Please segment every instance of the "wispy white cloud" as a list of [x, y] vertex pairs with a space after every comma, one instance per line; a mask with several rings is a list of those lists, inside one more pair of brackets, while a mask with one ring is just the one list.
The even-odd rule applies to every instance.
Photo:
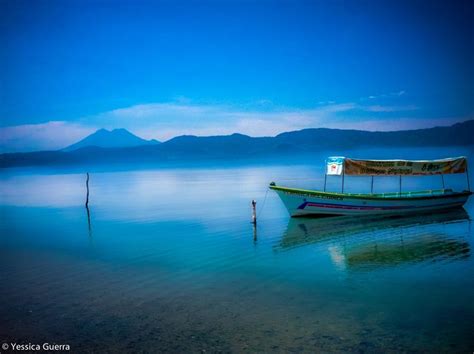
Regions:
[[[273, 136], [282, 132], [315, 127], [322, 127], [348, 129], [361, 129], [375, 131], [399, 130], [451, 124], [464, 119], [446, 118], [436, 120], [414, 118], [406, 114], [419, 108], [411, 105], [406, 106], [367, 104], [360, 102], [335, 103], [322, 105], [312, 108], [300, 109], [276, 106], [270, 101], [261, 102], [259, 106], [245, 106], [194, 104], [187, 100], [182, 99], [176, 102], [143, 104], [113, 110], [92, 116], [84, 117], [74, 122], [59, 121], [0, 128], [0, 147], [2, 152], [53, 149], [59, 149], [75, 142], [100, 128], [112, 129], [117, 128], [124, 128], [144, 138], [164, 141], [179, 135], [193, 135], [202, 136], [231, 134], [236, 132], [253, 136]], [[390, 119], [383, 115], [390, 114]], [[399, 116], [394, 118], [397, 112]]]
[[87, 122], [95, 121], [95, 125], [99, 125], [109, 128], [123, 127], [133, 131], [146, 138], [155, 138], [161, 140], [166, 140], [178, 135], [186, 134], [193, 135], [206, 135], [231, 134], [236, 132], [253, 136], [271, 136], [286, 131], [316, 126], [332, 120], [339, 114], [357, 109], [358, 105], [351, 103], [333, 104], [310, 109], [302, 109], [268, 106], [264, 109], [259, 109], [226, 105], [202, 105], [167, 103], [156, 103], [135, 106], [106, 112], [96, 117], [88, 117]]
[[93, 132], [95, 128], [75, 123], [60, 121], [50, 121], [50, 122], [39, 124], [33, 124], [5, 127], [0, 128], [0, 152], [19, 152], [39, 150], [60, 149], [76, 141]]
[[379, 105], [370, 105], [368, 106], [363, 106], [360, 108], [364, 111], [369, 112], [394, 112], [413, 111], [418, 109], [420, 108], [414, 105], [397, 106]]
[[375, 95], [371, 95], [367, 97], [363, 97], [359, 100], [363, 101], [368, 99], [373, 100], [373, 99], [388, 98], [395, 98], [400, 97], [406, 94], [406, 91], [404, 90], [399, 90], [399, 91], [387, 93], [384, 93]]

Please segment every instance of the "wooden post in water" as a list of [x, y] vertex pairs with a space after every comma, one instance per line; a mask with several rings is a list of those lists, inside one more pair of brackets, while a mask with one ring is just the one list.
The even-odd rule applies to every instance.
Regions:
[[86, 184], [86, 191], [87, 189], [86, 196], [86, 200], [85, 207], [88, 208], [89, 198], [89, 174], [87, 171]]
[[371, 176], [371, 194], [373, 194], [373, 188], [374, 180], [374, 176]]
[[400, 174], [399, 179], [399, 194], [401, 197], [402, 189], [402, 177]]
[[442, 183], [443, 191], [445, 188], [444, 176], [442, 173], [441, 175]]
[[257, 222], [256, 207], [256, 203], [258, 203], [254, 200], [252, 200], [252, 222], [255, 226]]
[[327, 177], [327, 173], [325, 173], [324, 186], [324, 193], [326, 190]]

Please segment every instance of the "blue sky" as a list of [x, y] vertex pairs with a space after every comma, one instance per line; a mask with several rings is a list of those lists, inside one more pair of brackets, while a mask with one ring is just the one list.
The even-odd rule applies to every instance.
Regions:
[[61, 148], [100, 128], [126, 128], [142, 137], [163, 140], [182, 134], [211, 135], [238, 132], [254, 136], [274, 135], [284, 131], [315, 127], [351, 128], [373, 130], [395, 130], [445, 125], [474, 118], [474, 6], [472, 1], [202, 1], [53, 1], [0, 0], [1, 39], [0, 64], [0, 147], [2, 151], [20, 151]]

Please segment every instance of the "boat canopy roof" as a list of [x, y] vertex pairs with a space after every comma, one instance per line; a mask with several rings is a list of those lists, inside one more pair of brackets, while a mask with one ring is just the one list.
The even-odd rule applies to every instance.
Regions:
[[327, 160], [326, 174], [331, 175], [342, 175], [375, 176], [412, 175], [427, 175], [450, 174], [465, 173], [467, 170], [467, 159], [463, 155], [462, 157], [448, 158], [436, 160], [366, 160], [343, 157], [329, 157]]

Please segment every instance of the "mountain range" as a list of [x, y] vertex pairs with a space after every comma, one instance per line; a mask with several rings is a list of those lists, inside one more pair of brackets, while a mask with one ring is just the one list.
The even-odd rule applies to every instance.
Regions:
[[235, 159], [256, 158], [268, 156], [287, 156], [291, 157], [323, 151], [336, 151], [374, 147], [422, 147], [429, 146], [438, 147], [474, 145], [474, 119], [452, 125], [453, 126], [402, 131], [380, 132], [318, 128], [283, 133], [273, 137], [251, 137], [240, 134], [204, 137], [190, 136], [179, 136], [162, 143], [155, 140], [144, 140], [123, 129], [108, 131], [101, 129], [77, 143], [58, 151], [46, 151], [26, 153], [9, 153], [0, 155], [0, 167], [77, 164], [110, 163], [163, 163], [176, 161], [220, 159]]

